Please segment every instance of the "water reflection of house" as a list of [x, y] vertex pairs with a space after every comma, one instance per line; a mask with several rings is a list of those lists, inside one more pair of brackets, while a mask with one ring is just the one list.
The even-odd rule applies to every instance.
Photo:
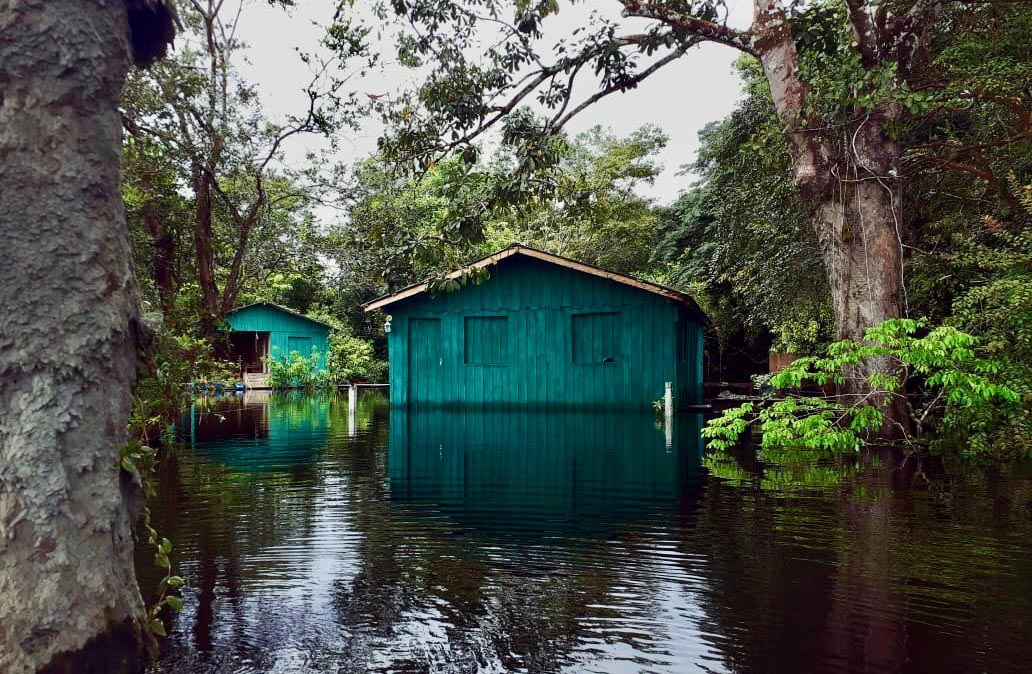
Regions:
[[638, 522], [650, 512], [665, 511], [684, 496], [687, 481], [698, 481], [701, 470], [700, 416], [678, 416], [673, 442], [668, 446], [665, 429], [657, 428], [652, 414], [616, 414], [599, 410], [544, 412], [524, 408], [480, 410], [393, 408], [391, 418], [388, 469], [392, 501], [430, 504], [479, 529], [513, 532], [526, 522], [528, 535], [540, 536], [542, 523], [584, 526], [597, 532]]
[[218, 399], [201, 399], [195, 403], [183, 431], [189, 436], [182, 438], [230, 470], [257, 472], [293, 470], [296, 464], [303, 463], [323, 447], [329, 435], [331, 399], [287, 393], [276, 393], [256, 396], [250, 391], [243, 395]]
[[[448, 276], [451, 292], [438, 292], [428, 283], [419, 284], [364, 305], [365, 311], [382, 310], [390, 314], [388, 339], [392, 403], [460, 404], [465, 403], [534, 404], [610, 404], [644, 409], [663, 396], [666, 382], [672, 383], [675, 402], [682, 406], [702, 404], [703, 313], [688, 294], [516, 244]], [[458, 283], [465, 274], [472, 274], [477, 282]]]
[[307, 357], [314, 352], [319, 353], [319, 368], [325, 368], [328, 348], [329, 325], [269, 302], [260, 302], [236, 309], [225, 316], [229, 334], [228, 350], [221, 356], [240, 365], [245, 388], [266, 388], [268, 380], [268, 362], [269, 358], [281, 360], [295, 352]]

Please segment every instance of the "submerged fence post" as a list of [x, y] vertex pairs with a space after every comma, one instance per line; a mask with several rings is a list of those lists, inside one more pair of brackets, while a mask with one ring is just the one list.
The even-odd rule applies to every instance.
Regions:
[[353, 438], [356, 432], [357, 420], [357, 409], [358, 387], [356, 384], [350, 384], [348, 390], [348, 435]]
[[669, 448], [673, 445], [673, 403], [672, 382], [665, 382], [664, 404], [664, 421], [666, 446]]

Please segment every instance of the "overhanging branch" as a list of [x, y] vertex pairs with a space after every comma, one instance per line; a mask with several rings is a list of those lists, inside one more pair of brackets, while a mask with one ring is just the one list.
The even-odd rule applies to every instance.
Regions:
[[720, 43], [750, 54], [757, 55], [752, 34], [747, 31], [743, 32], [696, 16], [688, 12], [674, 10], [664, 6], [638, 0], [619, 0], [624, 7], [623, 17], [637, 17], [658, 20], [680, 31], [697, 37], [702, 40]]
[[622, 92], [635, 87], [641, 82], [668, 64], [680, 58], [692, 46], [693, 46], [703, 39], [702, 38], [681, 46], [655, 62], [643, 71], [599, 91], [585, 100], [568, 113], [561, 116], [558, 115], [549, 122], [548, 128], [553, 131], [561, 129], [575, 116], [600, 100], [614, 93]]

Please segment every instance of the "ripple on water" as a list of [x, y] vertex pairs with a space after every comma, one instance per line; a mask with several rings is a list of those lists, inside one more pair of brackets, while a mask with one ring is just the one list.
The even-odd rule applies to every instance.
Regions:
[[[956, 489], [947, 507], [935, 492], [893, 488], [888, 478], [857, 491], [780, 492], [711, 479], [701, 467], [696, 419], [679, 419], [671, 448], [650, 416], [508, 412], [392, 412], [372, 398], [362, 397], [356, 418], [349, 421], [346, 401], [332, 397], [273, 397], [202, 404], [181, 426], [182, 445], [164, 464], [153, 520], [175, 543], [176, 568], [187, 579], [184, 604], [153, 671], [191, 674], [231, 672], [859, 672], [1022, 671], [1032, 653], [1032, 528], [1028, 515], [1032, 484], [1026, 477]], [[145, 585], [153, 573], [141, 565]]]

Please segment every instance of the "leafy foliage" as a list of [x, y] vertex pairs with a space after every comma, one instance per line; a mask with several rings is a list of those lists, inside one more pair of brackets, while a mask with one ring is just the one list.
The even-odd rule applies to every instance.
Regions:
[[138, 255], [138, 263], [152, 261], [143, 277], [153, 279], [150, 298], [180, 330], [199, 319], [204, 335], [213, 339], [221, 319], [240, 303], [261, 298], [271, 274], [318, 274], [322, 271], [312, 249], [313, 205], [331, 202], [336, 196], [323, 187], [332, 183], [325, 161], [313, 154], [300, 170], [283, 162], [285, 148], [295, 137], [317, 135], [334, 140], [335, 132], [353, 126], [365, 111], [357, 92], [347, 89], [345, 72], [362, 73], [374, 58], [366, 49], [367, 30], [357, 23], [342, 20], [331, 29], [324, 42], [335, 53], [338, 69], [333, 71], [318, 51], [299, 52], [299, 59], [312, 70], [312, 80], [300, 91], [297, 111], [275, 120], [264, 113], [256, 87], [242, 78], [238, 68], [246, 47], [237, 30], [246, 3], [240, 2], [236, 17], [230, 3], [194, 3], [182, 6], [182, 19], [188, 33], [173, 56], [148, 70], [132, 72], [123, 95], [122, 115], [127, 133], [126, 191], [131, 225], [138, 248], [152, 246], [153, 254]]
[[359, 381], [376, 382], [381, 382], [385, 379], [387, 368], [387, 363], [375, 357], [373, 344], [368, 340], [339, 332], [331, 333], [329, 341], [330, 351], [328, 358], [329, 369], [336, 381], [341, 382], [355, 382]]
[[[968, 242], [950, 259], [955, 268], [968, 271], [972, 278], [971, 286], [955, 300], [949, 323], [980, 337], [981, 350], [999, 365], [998, 379], [1022, 397], [1022, 405], [998, 407], [992, 409], [956, 407], [950, 410], [945, 421], [947, 440], [957, 443], [967, 441], [970, 451], [1029, 454], [1032, 450], [1032, 317], [1032, 185], [1020, 187], [1012, 177], [1011, 188], [1020, 198], [1025, 217], [1011, 231], [993, 217], [984, 219], [985, 233], [982, 241]], [[971, 429], [966, 438], [952, 429]]]
[[[904, 405], [912, 425], [898, 429], [909, 443], [917, 443], [930, 423], [940, 418], [950, 432], [984, 429], [998, 417], [997, 408], [1013, 410], [1021, 404], [1021, 395], [1000, 380], [1001, 364], [978, 354], [979, 339], [952, 326], [940, 326], [918, 334], [925, 326], [920, 320], [894, 319], [868, 329], [863, 342], [842, 341], [831, 344], [824, 356], [803, 357], [771, 378], [771, 385], [788, 396], [758, 410], [751, 402], [728, 411], [708, 424], [702, 434], [710, 440], [709, 447], [720, 450], [730, 448], [753, 421], [760, 423], [761, 447], [848, 452], [858, 451], [868, 435], [882, 430], [886, 417], [883, 411], [891, 405]], [[822, 387], [844, 385], [861, 370], [857, 367], [868, 359], [880, 359], [890, 365], [866, 376], [868, 385], [863, 395], [806, 395], [793, 392], [808, 384]]]
[[269, 372], [269, 385], [275, 389], [284, 388], [310, 389], [323, 388], [333, 384], [328, 371], [320, 367], [322, 358], [317, 349], [313, 347], [312, 351], [307, 357], [296, 351], [292, 351], [288, 354], [273, 353], [267, 360], [267, 365]]
[[816, 237], [791, 176], [791, 164], [767, 85], [754, 58], [748, 57], [739, 60], [738, 71], [743, 80], [744, 98], [730, 116], [721, 122], [710, 124], [701, 131], [699, 157], [694, 167], [702, 179], [663, 212], [662, 236], [654, 252], [654, 262], [661, 264], [660, 280], [693, 293], [703, 302], [723, 341], [765, 334], [777, 335], [778, 347], [791, 353], [810, 353], [829, 340], [833, 325], [826, 277]]
[[[399, 178], [380, 160], [370, 160], [357, 168], [355, 199], [347, 225], [329, 235], [326, 245], [343, 271], [341, 284], [366, 288], [364, 299], [462, 267], [467, 262], [518, 241], [626, 273], [644, 273], [650, 271], [651, 241], [660, 227], [660, 217], [650, 203], [634, 192], [636, 185], [653, 180], [659, 170], [652, 156], [667, 140], [656, 128], [644, 127], [623, 139], [597, 128], [561, 144], [556, 165], [546, 174], [539, 174], [535, 198], [516, 203], [502, 198], [519, 158], [501, 151], [488, 163], [451, 158], [435, 164], [417, 178]], [[475, 273], [462, 281], [483, 281]]]

